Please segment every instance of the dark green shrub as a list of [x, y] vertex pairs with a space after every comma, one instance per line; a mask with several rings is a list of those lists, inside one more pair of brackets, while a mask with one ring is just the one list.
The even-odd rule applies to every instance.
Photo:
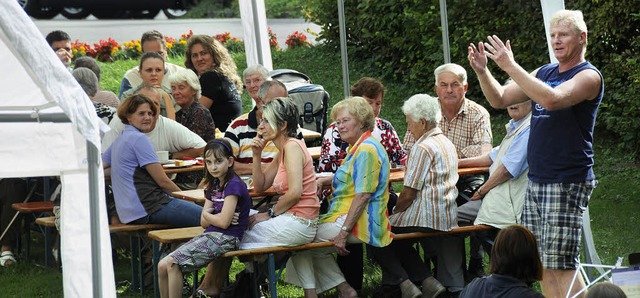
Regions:
[[[423, 86], [424, 91], [433, 93], [433, 69], [443, 63], [439, 0], [345, 0], [345, 10], [350, 60], [361, 61], [390, 80], [409, 82], [417, 86]], [[640, 80], [639, 56], [640, 42], [640, 1], [631, 0], [611, 1], [566, 0], [565, 8], [582, 10], [589, 28], [589, 45], [586, 58], [602, 71], [605, 81], [605, 98], [598, 117], [597, 126], [604, 126], [608, 134], [620, 136], [619, 146], [636, 150], [640, 144], [640, 96], [633, 88]], [[486, 41], [486, 35], [495, 34], [504, 40], [510, 40], [516, 61], [529, 71], [549, 61], [544, 25], [539, 1], [523, 0], [469, 0], [465, 1], [448, 1], [448, 21], [451, 61], [463, 65], [469, 72], [469, 97], [488, 107], [479, 88], [474, 74], [467, 65], [467, 48], [470, 42]], [[339, 48], [338, 11], [335, 0], [308, 0], [305, 12], [306, 18], [322, 27], [318, 38], [332, 47]], [[497, 70], [494, 63], [490, 63], [489, 67], [500, 82], [507, 78], [504, 72]]]

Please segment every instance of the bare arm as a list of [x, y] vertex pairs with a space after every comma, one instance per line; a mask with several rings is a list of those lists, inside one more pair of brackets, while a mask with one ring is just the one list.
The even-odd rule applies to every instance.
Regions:
[[253, 139], [251, 144], [253, 153], [252, 176], [255, 191], [261, 192], [269, 188], [272, 184], [278, 169], [279, 163], [279, 158], [281, 153], [280, 151], [264, 171], [261, 165], [261, 154], [263, 149], [267, 142], [258, 136]]
[[489, 42], [484, 44], [486, 56], [493, 60], [502, 69], [509, 75], [522, 91], [527, 96], [547, 110], [556, 110], [566, 108], [577, 104], [583, 101], [594, 99], [600, 91], [601, 83], [601, 78], [595, 71], [591, 70], [582, 71], [569, 80], [553, 88], [543, 82], [535, 77], [535, 72], [531, 74], [527, 73], [520, 65], [515, 62], [509, 40], [505, 44], [495, 35], [487, 37]]
[[285, 146], [284, 155], [284, 161], [286, 170], [288, 185], [288, 189], [286, 193], [282, 195], [272, 209], [275, 215], [279, 215], [286, 212], [300, 200], [303, 190], [302, 182], [304, 161], [304, 154], [301, 147], [297, 144], [293, 142], [287, 142]]
[[200, 147], [202, 148], [191, 148], [172, 153], [172, 158], [175, 159], [181, 159], [185, 157], [195, 158], [201, 156], [203, 156], [202, 155], [204, 151], [204, 147]]
[[360, 217], [362, 213], [366, 207], [371, 196], [371, 193], [358, 193], [355, 197], [348, 212], [343, 226], [346, 227], [347, 231], [341, 230], [339, 234], [332, 240], [335, 247], [339, 255], [346, 255], [350, 252], [345, 249], [347, 238]]
[[469, 200], [475, 200], [483, 198], [490, 190], [499, 185], [507, 181], [513, 177], [503, 164], [500, 164], [495, 171], [491, 174], [489, 178], [473, 195]]
[[207, 97], [203, 95], [199, 98], [199, 102], [203, 105], [209, 109], [212, 105], [214, 101], [214, 100]]
[[200, 219], [201, 227], [205, 229], [210, 225], [208, 221], [206, 220], [205, 215], [207, 213], [211, 213], [213, 208], [213, 204], [211, 201], [207, 200], [205, 200], [204, 206], [203, 206]]
[[393, 213], [399, 213], [405, 211], [413, 202], [416, 198], [417, 196], [418, 190], [412, 188], [407, 186], [404, 186], [399, 196], [398, 197]]
[[167, 113], [166, 117], [171, 119], [174, 120], [176, 119], [176, 113], [174, 105], [169, 94], [163, 91], [162, 92], [162, 99], [164, 103], [166, 112]]
[[478, 167], [489, 166], [492, 164], [492, 160], [489, 156], [489, 152], [487, 152], [479, 156], [461, 159], [459, 160], [458, 165], [459, 168], [472, 167]]
[[201, 225], [204, 227], [202, 224], [203, 218], [206, 223], [220, 228], [227, 229], [231, 224], [238, 201], [238, 196], [234, 195], [229, 195], [224, 198], [224, 202], [223, 207], [220, 213], [216, 214], [211, 214], [213, 208], [203, 208], [202, 212], [201, 221]]
[[477, 48], [472, 42], [468, 48], [468, 59], [472, 68], [477, 75], [483, 93], [493, 108], [503, 109], [511, 105], [528, 100], [527, 96], [517, 84], [510, 84], [503, 86], [496, 80], [486, 66], [488, 61], [484, 43], [479, 42]]
[[171, 194], [175, 191], [180, 191], [181, 189], [171, 180], [167, 176], [164, 171], [162, 167], [159, 163], [152, 163], [145, 166], [145, 168], [150, 175], [151, 175], [153, 179], [166, 193]]

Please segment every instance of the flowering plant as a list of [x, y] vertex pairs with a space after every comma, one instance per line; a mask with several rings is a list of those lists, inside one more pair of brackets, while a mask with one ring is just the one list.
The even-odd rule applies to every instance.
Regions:
[[104, 62], [110, 61], [114, 60], [113, 56], [119, 51], [121, 47], [116, 41], [111, 38], [106, 39], [108, 40], [100, 40], [99, 43], [94, 43], [95, 56], [96, 60]]
[[292, 34], [290, 36], [289, 34], [285, 43], [287, 45], [288, 49], [291, 49], [299, 47], [310, 47], [311, 43], [307, 41], [307, 37], [304, 33], [297, 31], [296, 31]]
[[80, 41], [76, 39], [76, 41], [72, 42], [71, 47], [72, 45], [72, 52], [74, 59], [77, 58], [84, 56], [89, 56], [93, 57], [95, 56], [95, 52], [88, 43], [80, 42]]
[[123, 42], [121, 49], [117, 56], [121, 59], [135, 59], [139, 58], [142, 54], [142, 49], [140, 40], [132, 40], [129, 42]]
[[229, 52], [243, 52], [244, 50], [244, 45], [243, 41], [235, 37], [232, 37], [230, 33], [229, 32], [225, 32], [225, 33], [215, 35], [213, 37], [225, 46]]
[[183, 33], [178, 40], [172, 37], [165, 36], [165, 40], [166, 42], [168, 55], [174, 58], [182, 56], [186, 53], [186, 47], [187, 41], [193, 34], [192, 29], [187, 33]]
[[269, 43], [272, 51], [276, 51], [280, 50], [276, 34], [272, 32], [271, 28], [269, 27], [268, 26]]
[[[86, 56], [90, 56], [101, 62], [110, 62], [121, 59], [138, 59], [142, 54], [142, 48], [140, 40], [133, 40], [120, 44], [111, 38], [105, 39], [91, 45], [77, 40], [72, 43], [72, 52], [75, 58]], [[187, 41], [193, 34], [192, 29], [187, 33], [183, 33], [179, 39], [167, 36], [164, 36], [167, 48], [167, 54], [174, 58], [182, 57], [186, 52], [186, 47]], [[244, 52], [244, 43], [242, 40], [232, 36], [229, 32], [227, 32], [213, 36], [213, 37], [220, 42], [232, 53], [240, 52]], [[312, 45], [307, 40], [307, 36], [303, 33], [297, 31], [288, 36], [286, 43], [289, 49], [302, 46], [307, 47]], [[268, 28], [269, 38], [269, 43], [273, 51], [278, 51], [279, 49], [277, 38], [270, 28]]]

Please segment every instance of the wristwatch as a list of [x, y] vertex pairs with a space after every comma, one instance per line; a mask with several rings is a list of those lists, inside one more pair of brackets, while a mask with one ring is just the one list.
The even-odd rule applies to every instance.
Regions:
[[348, 228], [347, 227], [343, 225], [341, 228], [341, 230], [346, 232], [349, 233], [350, 232]]
[[277, 216], [273, 210], [274, 207], [272, 205], [272, 207], [268, 209], [267, 213], [269, 217], [274, 218]]

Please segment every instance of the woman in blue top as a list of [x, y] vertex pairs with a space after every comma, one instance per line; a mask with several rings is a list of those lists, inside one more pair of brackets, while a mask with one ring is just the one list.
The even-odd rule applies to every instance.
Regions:
[[152, 223], [165, 224], [175, 227], [185, 227], [198, 226], [201, 207], [190, 202], [173, 198], [170, 194], [181, 189], [167, 177], [160, 163], [153, 146], [145, 134], [153, 129], [153, 118], [158, 116], [158, 106], [146, 96], [138, 94], [130, 97], [121, 103], [118, 109], [118, 117], [125, 124], [125, 128], [103, 155], [102, 159], [105, 167], [105, 175], [110, 175], [118, 221], [123, 223], [142, 224]]
[[[201, 226], [206, 229], [203, 233], [197, 236], [160, 261], [158, 265], [158, 280], [161, 297], [182, 297], [182, 289], [183, 273], [192, 272], [199, 269], [226, 252], [238, 249], [240, 241], [247, 226], [251, 201], [246, 185], [235, 173], [233, 169], [234, 157], [229, 143], [225, 140], [216, 139], [208, 143], [204, 153], [207, 172], [204, 182], [205, 186], [205, 204], [200, 217]], [[235, 213], [239, 214], [238, 224], [231, 225]]]

